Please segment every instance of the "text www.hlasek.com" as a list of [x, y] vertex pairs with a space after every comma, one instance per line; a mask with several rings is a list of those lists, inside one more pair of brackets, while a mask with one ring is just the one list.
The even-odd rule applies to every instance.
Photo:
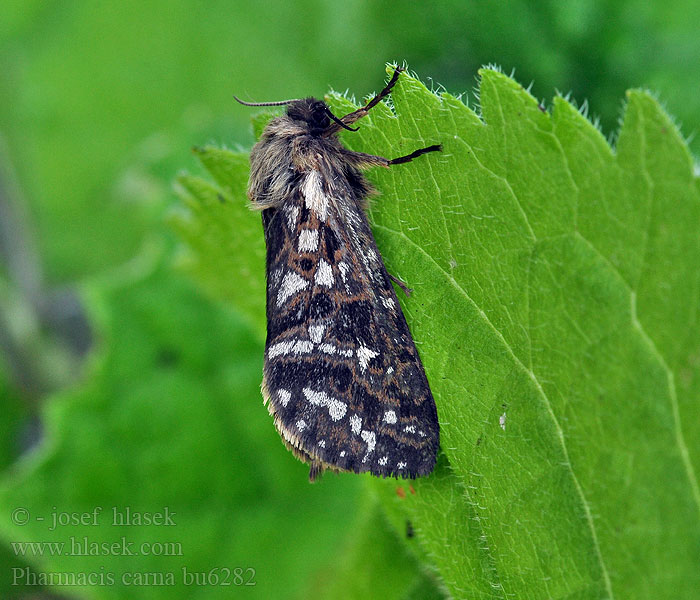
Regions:
[[72, 536], [67, 541], [55, 542], [10, 542], [15, 556], [150, 556], [183, 556], [182, 544], [178, 542], [145, 542], [137, 544], [122, 537], [117, 541], [109, 542], [100, 542], [90, 541], [87, 536], [80, 538]]

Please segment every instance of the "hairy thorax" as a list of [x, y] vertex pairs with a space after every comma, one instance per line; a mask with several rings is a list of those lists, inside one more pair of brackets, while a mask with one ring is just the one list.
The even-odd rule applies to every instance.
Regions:
[[[357, 201], [373, 191], [359, 171], [348, 167], [342, 156], [343, 148], [335, 135], [325, 136], [311, 134], [305, 126], [285, 116], [274, 119], [267, 125], [259, 141], [251, 151], [251, 173], [248, 189], [248, 194], [252, 207], [259, 210], [279, 207], [289, 198], [303, 189], [307, 179], [318, 176], [331, 188], [323, 191], [330, 196], [339, 197], [356, 196]], [[349, 182], [358, 188], [359, 194], [354, 194], [352, 189], [347, 190]]]

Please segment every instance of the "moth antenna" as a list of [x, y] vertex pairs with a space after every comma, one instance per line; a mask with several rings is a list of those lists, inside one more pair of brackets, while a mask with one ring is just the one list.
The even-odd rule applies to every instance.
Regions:
[[[384, 88], [364, 106], [354, 111], [343, 116], [340, 120], [336, 120], [337, 125], [349, 130], [348, 124], [353, 123], [367, 115], [369, 111], [379, 103], [383, 99], [388, 96], [398, 80], [400, 74], [406, 70], [402, 67], [396, 67], [390, 80]], [[338, 131], [337, 127], [331, 127], [324, 133], [325, 137]]]
[[359, 128], [354, 128], [347, 125], [340, 119], [333, 114], [330, 110], [331, 109], [326, 109], [326, 112], [329, 117], [336, 123], [343, 128], [349, 131], [353, 131], [354, 132], [359, 130]]
[[392, 89], [395, 85], [401, 72], [406, 70], [402, 67], [396, 67], [391, 79], [382, 91], [378, 94], [369, 102], [363, 107], [364, 111], [368, 111], [379, 103], [384, 97], [388, 96]]
[[239, 103], [246, 106], [256, 107], [263, 106], [279, 106], [288, 104], [297, 101], [296, 99], [292, 99], [283, 101], [269, 102], [247, 102], [240, 99], [234, 95], [234, 99]]

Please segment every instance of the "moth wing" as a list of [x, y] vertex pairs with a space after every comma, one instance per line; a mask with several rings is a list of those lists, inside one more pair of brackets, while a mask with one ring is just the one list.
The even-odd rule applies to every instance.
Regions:
[[281, 436], [298, 457], [312, 465], [311, 479], [319, 468], [371, 473], [382, 476], [414, 477], [432, 472], [439, 444], [439, 429], [435, 404], [415, 345], [373, 238], [365, 214], [352, 194], [319, 194], [310, 198], [307, 185], [280, 207], [262, 211], [268, 251], [267, 268], [268, 283], [267, 294], [268, 335], [265, 352], [263, 394]]

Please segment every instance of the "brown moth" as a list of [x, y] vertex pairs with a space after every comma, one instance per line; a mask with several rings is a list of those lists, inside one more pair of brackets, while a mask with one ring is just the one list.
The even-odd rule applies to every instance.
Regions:
[[435, 403], [417, 351], [391, 282], [402, 283], [388, 274], [374, 240], [365, 211], [372, 188], [360, 171], [375, 166], [389, 168], [442, 148], [436, 144], [394, 159], [347, 150], [336, 136], [341, 129], [357, 131], [350, 125], [367, 115], [394, 87], [402, 70], [398, 67], [386, 87], [365, 106], [338, 119], [324, 101], [311, 98], [270, 103], [240, 103], [252, 106], [285, 105], [287, 113], [271, 120], [251, 153], [251, 170], [248, 193], [253, 208], [261, 210], [267, 249], [267, 332], [262, 389], [264, 400], [286, 445], [302, 460], [310, 464], [311, 482], [324, 470], [368, 472], [378, 476], [415, 477], [429, 474], [433, 470], [439, 445], [439, 427]]

